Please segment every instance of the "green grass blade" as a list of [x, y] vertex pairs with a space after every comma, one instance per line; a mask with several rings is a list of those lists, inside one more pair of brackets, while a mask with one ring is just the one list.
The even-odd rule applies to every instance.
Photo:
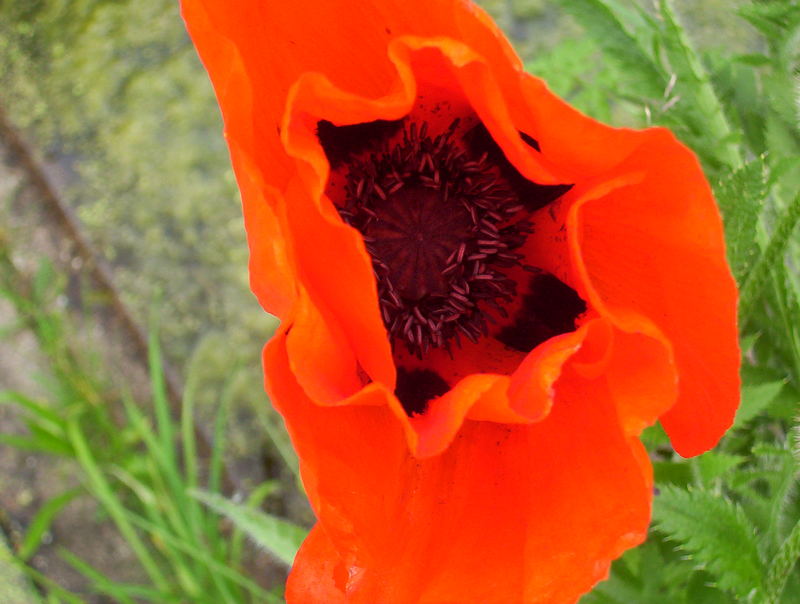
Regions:
[[[123, 399], [123, 405], [129, 422], [132, 428], [144, 443], [149, 456], [148, 473], [157, 502], [155, 506], [148, 508], [148, 515], [156, 514], [160, 522], [168, 522], [172, 531], [186, 541], [199, 548], [206, 547], [201, 542], [200, 530], [192, 527], [190, 517], [192, 513], [191, 508], [198, 506], [186, 493], [186, 487], [174, 456], [165, 454], [165, 443], [154, 434], [146, 417], [131, 400]], [[175, 570], [175, 575], [190, 593], [201, 592], [201, 585], [194, 579], [197, 575], [188, 570], [183, 556], [170, 550], [168, 554]]]
[[158, 331], [157, 320], [153, 318], [153, 326], [148, 337], [148, 359], [152, 393], [153, 406], [156, 419], [158, 437], [160, 442], [160, 453], [167, 462], [175, 466], [175, 431], [164, 376], [160, 344], [158, 338]]
[[[136, 604], [125, 588], [124, 584], [120, 584], [112, 580], [86, 562], [62, 547], [59, 551], [60, 555], [72, 566], [82, 574], [92, 581], [94, 589], [101, 593], [109, 596], [121, 604]], [[142, 595], [141, 591], [138, 595]]]
[[207, 567], [207, 572], [214, 572], [219, 574], [246, 589], [258, 598], [257, 602], [267, 602], [271, 604], [281, 604], [281, 600], [263, 589], [252, 580], [233, 569], [221, 563], [201, 550], [197, 550], [190, 545], [164, 531], [161, 527], [131, 513], [127, 512], [129, 520], [143, 530], [155, 536], [176, 549], [180, 549], [187, 555], [200, 562]]
[[291, 566], [298, 549], [307, 534], [306, 530], [287, 521], [253, 509], [248, 506], [234, 503], [219, 495], [200, 491], [195, 491], [191, 494], [213, 510], [229, 519], [259, 545], [269, 551], [287, 566]]
[[104, 507], [129, 545], [136, 555], [150, 579], [159, 591], [168, 591], [169, 582], [162, 572], [159, 564], [142, 541], [134, 528], [127, 519], [125, 507], [117, 497], [94, 458], [76, 420], [72, 419], [67, 424], [67, 433], [77, 458], [87, 477], [89, 488]]
[[17, 553], [18, 557], [24, 561], [28, 561], [37, 551], [44, 535], [50, 528], [54, 520], [62, 509], [78, 495], [82, 491], [79, 489], [71, 489], [49, 500], [40, 508], [32, 519]]
[[[204, 522], [203, 509], [197, 501], [187, 495], [189, 477], [162, 454], [163, 442], [151, 433], [145, 415], [130, 401], [124, 401], [128, 419], [134, 430], [142, 440], [151, 456], [148, 473], [152, 488], [119, 469], [114, 471], [137, 494], [144, 505], [144, 511], [154, 526], [160, 526], [160, 533], [174, 536], [174, 540], [168, 542], [162, 539], [164, 554], [170, 562], [176, 578], [185, 590], [195, 598], [208, 591], [203, 582], [208, 577], [225, 598], [234, 598], [230, 587], [215, 574], [208, 575], [204, 568], [198, 565], [195, 557], [187, 556], [187, 551], [208, 549], [223, 558], [227, 551], [224, 541], [211, 520]], [[190, 431], [192, 440], [194, 435], [192, 421], [181, 423], [182, 432]], [[190, 401], [188, 407], [183, 410], [184, 417], [191, 417], [193, 405]], [[176, 541], [186, 543], [188, 548], [177, 548], [167, 545]]]
[[7, 390], [0, 392], [0, 404], [7, 402], [13, 403], [27, 410], [31, 415], [36, 417], [40, 422], [54, 428], [63, 428], [64, 421], [60, 415], [51, 409], [44, 403], [38, 402], [31, 398], [19, 392]]
[[208, 485], [208, 490], [213, 493], [217, 493], [221, 492], [224, 467], [224, 457], [227, 440], [226, 435], [226, 431], [232, 397], [232, 388], [226, 387], [220, 400], [215, 415], [213, 430], [213, 444], [209, 462]]
[[61, 429], [57, 429], [56, 435], [51, 430], [51, 426], [39, 424], [37, 418], [31, 418], [26, 421], [26, 425], [30, 433], [31, 439], [39, 443], [43, 451], [47, 451], [54, 455], [70, 457], [74, 454]]
[[0, 445], [4, 445], [25, 451], [38, 452], [55, 455], [64, 455], [65, 451], [60, 447], [54, 447], [51, 442], [46, 443], [36, 439], [26, 436], [7, 434], [0, 434]]
[[50, 597], [57, 597], [59, 603], [74, 604], [86, 604], [85, 600], [68, 591], [45, 574], [28, 565], [19, 562], [18, 565], [21, 571], [33, 580], [46, 588], [48, 592], [48, 601], [52, 601]]
[[[187, 528], [187, 532], [198, 547], [202, 547], [202, 533], [212, 540], [219, 535], [209, 530], [209, 524], [203, 522], [203, 510], [197, 501], [185, 495], [189, 491], [198, 487], [199, 479], [198, 459], [195, 423], [195, 405], [199, 372], [191, 362], [183, 394], [180, 423], [181, 437], [183, 452], [183, 472], [178, 474], [175, 478], [175, 485], [180, 491], [175, 494], [180, 506], [184, 511]], [[212, 574], [212, 579], [221, 591], [228, 593], [224, 582], [218, 580], [216, 576]]]

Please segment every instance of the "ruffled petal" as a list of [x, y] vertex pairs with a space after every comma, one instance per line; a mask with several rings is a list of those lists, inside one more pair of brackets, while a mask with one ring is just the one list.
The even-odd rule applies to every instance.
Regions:
[[310, 398], [319, 404], [328, 405], [338, 404], [347, 399], [360, 390], [368, 382], [366, 375], [360, 376], [360, 367], [337, 321], [324, 310], [314, 304], [302, 289], [293, 315], [287, 323], [292, 327], [286, 336], [286, 346], [293, 373]]
[[[243, 204], [244, 221], [250, 253], [249, 264], [250, 287], [264, 309], [277, 316], [285, 316], [292, 307], [297, 297], [297, 283], [296, 266], [291, 256], [291, 248], [287, 245], [286, 228], [277, 215], [284, 212], [280, 204], [276, 202], [277, 193], [269, 187], [261, 186], [257, 178], [257, 172], [244, 169], [236, 173], [242, 199], [248, 201]], [[241, 155], [235, 164], [246, 167], [248, 160]], [[231, 156], [236, 158], [239, 152], [235, 146], [231, 144]]]
[[[289, 233], [296, 255], [298, 267], [311, 307], [324, 310], [325, 315], [323, 320], [336, 323], [337, 339], [327, 341], [340, 347], [327, 349], [323, 354], [331, 359], [337, 355], [354, 359], [350, 366], [354, 371], [358, 366], [365, 374], [365, 379], [377, 381], [393, 389], [395, 382], [395, 370], [388, 339], [379, 313], [375, 281], [363, 242], [359, 234], [340, 220], [329, 200], [323, 199], [321, 209], [312, 199], [300, 179], [292, 178], [288, 192], [293, 202], [286, 207], [287, 219], [294, 224]], [[325, 367], [316, 367], [309, 358], [299, 355], [294, 362], [305, 365], [310, 380], [316, 370], [326, 371]], [[355, 380], [357, 376], [352, 373], [345, 379]]]
[[[416, 0], [369, 2], [264, 2], [260, 0], [239, 0], [233, 10], [229, 1], [218, 0], [182, 0], [182, 11], [189, 30], [215, 86], [229, 135], [237, 138], [243, 136], [257, 143], [256, 162], [268, 177], [270, 183], [282, 189], [291, 174], [280, 138], [279, 129], [290, 88], [304, 72], [324, 73], [337, 87], [365, 97], [377, 97], [387, 94], [393, 84], [395, 72], [387, 54], [388, 43], [399, 36], [410, 35], [470, 40], [471, 46], [511, 77], [520, 64], [505, 38], [480, 9], [462, 0], [442, 0], [435, 2]], [[250, 93], [241, 97], [237, 93], [244, 88]]]
[[[530, 425], [506, 425], [468, 420], [444, 454], [420, 461], [410, 454], [401, 427], [386, 407], [321, 407], [311, 402], [293, 379], [281, 337], [267, 345], [264, 358], [269, 390], [285, 419], [301, 459], [304, 474], [310, 467], [309, 494], [343, 570], [331, 579], [331, 558], [316, 543], [300, 551], [293, 572], [304, 578], [297, 585], [339, 585], [351, 603], [459, 602], [504, 603], [520, 601], [555, 604], [572, 601], [606, 575], [610, 560], [645, 538], [652, 490], [649, 468], [638, 442], [629, 438], [620, 427], [616, 408], [604, 379], [582, 381], [568, 371], [556, 385], [557, 398], [546, 420]], [[292, 602], [313, 602], [312, 591], [292, 588]]]
[[[597, 333], [603, 320], [597, 319], [588, 322], [576, 331], [553, 338], [534, 349], [510, 375], [474, 373], [460, 380], [444, 395], [431, 401], [424, 414], [408, 416], [399, 401], [392, 401], [391, 408], [405, 429], [409, 448], [413, 455], [421, 459], [441, 454], [453, 441], [466, 419], [513, 424], [526, 424], [542, 421], [550, 411], [555, 397], [555, 384], [562, 375], [563, 367], [580, 350], [587, 340], [605, 339], [606, 333]], [[599, 342], [589, 346], [603, 347]]]
[[739, 401], [739, 353], [736, 317], [737, 290], [726, 261], [721, 219], [697, 159], [666, 130], [654, 129], [639, 134], [642, 143], [630, 157], [613, 171], [631, 178], [618, 177], [616, 185], [576, 201], [569, 210], [568, 227], [574, 260], [584, 276], [587, 294], [594, 307], [611, 318], [620, 329], [630, 333], [644, 333], [660, 341], [674, 359], [678, 385], [678, 401], [661, 419], [677, 451], [686, 456], [696, 455], [712, 447], [731, 424]]

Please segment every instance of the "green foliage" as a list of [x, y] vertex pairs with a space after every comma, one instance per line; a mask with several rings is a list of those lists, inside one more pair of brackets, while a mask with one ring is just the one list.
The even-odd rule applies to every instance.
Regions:
[[[800, 401], [800, 239], [796, 223], [800, 220], [800, 119], [796, 76], [800, 71], [800, 5], [794, 0], [742, 1], [737, 11], [741, 24], [754, 27], [724, 48], [714, 48], [714, 38], [683, 27], [698, 10], [688, 3], [659, 0], [653, 8], [610, 0], [561, 0], [560, 4], [581, 24], [604, 64], [600, 85], [617, 107], [630, 113], [625, 122], [667, 125], [698, 153], [711, 180], [724, 218], [729, 262], [741, 289], [740, 314], [744, 360], [742, 371], [742, 404], [733, 430], [717, 449], [694, 460], [684, 460], [667, 451], [663, 433], [647, 432], [645, 441], [653, 456], [658, 493], [654, 503], [654, 527], [647, 545], [626, 555], [614, 565], [611, 577], [581, 603], [637, 603], [796, 602], [800, 589], [800, 575], [796, 564], [800, 551], [800, 507], [797, 496], [797, 466], [786, 445]], [[567, 67], [555, 80], [563, 93], [595, 69], [590, 45], [585, 38], [560, 47], [588, 59], [558, 63]], [[583, 108], [600, 119], [619, 110], [585, 104]]]
[[783, 212], [783, 213], [770, 236], [767, 244], [757, 263], [742, 281], [740, 307], [742, 315], [747, 317], [751, 311], [756, 298], [763, 289], [771, 270], [780, 264], [786, 253], [791, 238], [800, 219], [800, 192]]
[[26, 532], [25, 537], [16, 555], [23, 561], [28, 561], [38, 548], [43, 539], [44, 535], [49, 531], [53, 521], [60, 511], [78, 495], [80, 491], [76, 489], [71, 489], [47, 501], [38, 511], [31, 522]]
[[[152, 410], [145, 411], [126, 396], [121, 401], [124, 418], [115, 418], [107, 388], [86, 370], [82, 356], [71, 348], [61, 312], [48, 309], [54, 283], [43, 278], [34, 279], [31, 287], [24, 287], [0, 247], [0, 274], [6, 286], [1, 290], [36, 334], [43, 351], [58, 358], [51, 358], [50, 397], [40, 401], [16, 391], [0, 391], [0, 403], [15, 405], [25, 418], [28, 436], [1, 435], [6, 444], [72, 460], [82, 484], [45, 502], [33, 518], [15, 555], [22, 563], [38, 552], [43, 537], [64, 507], [77, 497], [92, 497], [123, 537], [147, 577], [147, 584], [119, 583], [67, 550], [60, 553], [67, 562], [90, 580], [92, 590], [117, 602], [170, 602], [217, 603], [274, 602], [281, 600], [243, 572], [243, 537], [239, 529], [226, 530], [219, 515], [189, 494], [202, 486], [206, 498], [216, 503], [219, 496], [230, 396], [223, 396], [214, 420], [214, 442], [207, 466], [201, 471], [194, 427], [194, 389], [189, 387], [183, 401], [181, 418], [174, 420], [166, 393], [157, 338], [152, 333], [150, 343]], [[273, 520], [283, 530], [273, 549], [285, 556], [292, 540], [300, 539], [305, 531], [283, 521]], [[28, 567], [22, 568], [64, 602], [76, 601], [70, 594]], [[267, 483], [253, 492], [249, 504], [255, 507], [276, 490], [275, 484]], [[51, 269], [44, 267], [37, 274], [48, 275]]]
[[655, 526], [676, 540], [716, 577], [721, 588], [730, 590], [738, 597], [746, 601], [753, 592], [762, 589], [762, 578], [765, 572], [759, 551], [755, 528], [740, 507], [730, 500], [710, 492], [699, 490], [686, 490], [674, 487], [664, 487], [655, 499], [654, 512]]
[[680, 122], [687, 128], [693, 147], [703, 150], [706, 158], [713, 165], [717, 164], [735, 170], [742, 166], [742, 152], [734, 135], [717, 92], [711, 83], [708, 71], [678, 20], [669, 0], [659, 0], [659, 14], [663, 24], [662, 35], [656, 39], [663, 50], [668, 69], [675, 81], [676, 106]]
[[291, 566], [298, 549], [307, 534], [307, 530], [276, 517], [254, 509], [250, 506], [237, 504], [219, 495], [195, 490], [192, 495], [216, 512], [225, 516], [259, 545], [268, 550], [288, 566]]
[[625, 17], [631, 15], [622, 10], [618, 3], [607, 0], [565, 0], [561, 3], [565, 10], [570, 12], [599, 46], [606, 57], [614, 61], [619, 69], [618, 74], [625, 76], [626, 89], [643, 97], [657, 98], [662, 94], [667, 83], [667, 78], [664, 72], [650, 57], [643, 44], [644, 40], [638, 37], [628, 29]]
[[741, 282], [749, 272], [758, 253], [758, 248], [755, 237], [758, 218], [764, 207], [764, 200], [768, 191], [767, 170], [763, 157], [751, 161], [740, 168], [725, 175], [716, 185], [717, 200], [725, 219], [725, 235], [729, 262], [737, 281]]

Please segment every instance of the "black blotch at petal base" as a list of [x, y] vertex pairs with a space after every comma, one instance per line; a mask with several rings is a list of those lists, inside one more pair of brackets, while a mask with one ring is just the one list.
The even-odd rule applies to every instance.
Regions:
[[575, 320], [586, 311], [586, 304], [573, 289], [551, 274], [542, 272], [531, 278], [527, 292], [523, 297], [523, 305], [511, 324], [505, 327], [495, 336], [500, 342], [517, 351], [529, 352], [538, 345], [551, 337], [575, 330]]
[[395, 392], [408, 416], [422, 414], [427, 410], [430, 400], [442, 395], [449, 390], [449, 386], [441, 376], [433, 370], [425, 369], [416, 369], [408, 370], [398, 366], [397, 373], [397, 383]]

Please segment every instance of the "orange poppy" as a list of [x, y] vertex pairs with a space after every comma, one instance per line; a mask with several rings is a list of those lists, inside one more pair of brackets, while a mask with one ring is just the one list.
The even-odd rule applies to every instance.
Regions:
[[300, 459], [303, 480], [318, 521], [296, 558], [287, 587], [287, 600], [302, 603], [572, 603], [607, 574], [610, 561], [645, 538], [653, 489], [651, 466], [637, 435], [659, 418], [681, 455], [695, 455], [713, 446], [731, 423], [738, 401], [736, 289], [725, 261], [722, 223], [696, 157], [664, 129], [616, 129], [597, 123], [554, 96], [543, 82], [523, 72], [521, 63], [490, 18], [466, 0], [237, 0], [183, 0], [183, 15], [216, 89], [243, 203], [250, 250], [251, 287], [266, 310], [282, 318], [281, 328], [263, 350], [267, 389], [285, 420]]

